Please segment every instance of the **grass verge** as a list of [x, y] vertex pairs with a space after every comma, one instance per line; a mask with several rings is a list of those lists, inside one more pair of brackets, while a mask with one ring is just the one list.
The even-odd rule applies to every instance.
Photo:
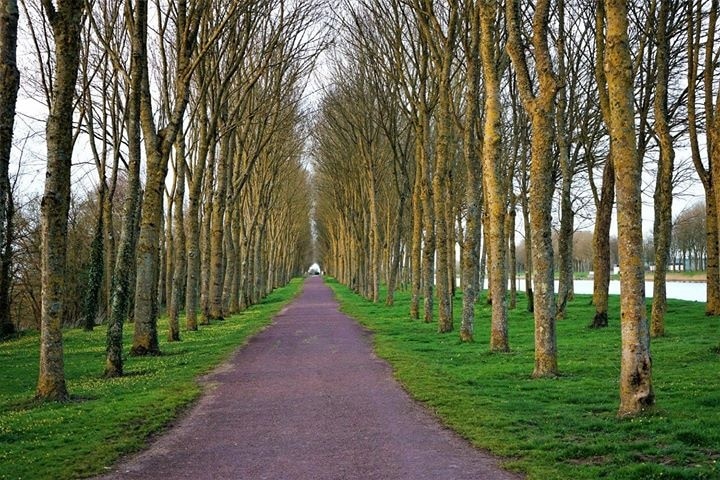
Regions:
[[[197, 332], [182, 332], [182, 342], [161, 344], [162, 355], [158, 357], [126, 357], [124, 378], [101, 379], [105, 355], [105, 327], [98, 327], [92, 332], [75, 329], [64, 331], [65, 368], [68, 387], [73, 399], [66, 403], [38, 403], [32, 400], [37, 379], [39, 335], [30, 333], [0, 344], [0, 362], [3, 372], [0, 384], [0, 479], [65, 479], [85, 477], [101, 473], [121, 456], [145, 447], [148, 438], [164, 428], [196, 399], [201, 393], [198, 377], [208, 372], [223, 361], [239, 346], [270, 323], [274, 315], [300, 291], [303, 280], [295, 279], [288, 285], [278, 289], [257, 305], [224, 321], [201, 327]], [[159, 338], [164, 339], [167, 334], [167, 323], [164, 319], [159, 322]], [[125, 325], [125, 345], [131, 342], [132, 325]]]
[[[534, 359], [532, 315], [526, 312], [525, 298], [519, 297], [518, 308], [509, 314], [510, 354], [489, 354], [489, 330], [490, 308], [481, 300], [476, 311], [475, 344], [461, 344], [456, 333], [437, 335], [436, 325], [409, 320], [409, 293], [398, 291], [393, 308], [367, 301], [331, 279], [327, 279], [344, 311], [374, 332], [375, 351], [392, 365], [396, 376], [412, 396], [434, 411], [442, 421], [478, 446], [505, 458], [504, 467], [526, 473], [528, 479], [720, 479], [720, 357], [715, 349], [720, 338], [720, 319], [704, 316], [704, 303], [669, 300], [667, 318], [667, 337], [652, 340], [653, 374], [657, 405], [653, 410], [632, 419], [617, 420], [620, 352], [619, 297], [610, 299], [610, 328], [595, 330], [587, 328], [594, 313], [589, 296], [578, 296], [568, 307], [567, 318], [557, 323], [560, 377], [555, 379], [531, 379]], [[461, 310], [459, 294], [455, 304], [456, 322]]]

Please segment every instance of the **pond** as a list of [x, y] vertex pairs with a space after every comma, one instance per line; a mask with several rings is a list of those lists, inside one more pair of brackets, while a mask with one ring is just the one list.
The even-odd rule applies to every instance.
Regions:
[[[704, 302], [706, 301], [706, 282], [683, 282], [673, 281], [667, 283], [667, 298]], [[574, 285], [575, 294], [593, 294], [593, 280], [575, 280]], [[620, 284], [619, 280], [611, 280], [608, 292], [612, 295], [620, 295]], [[645, 293], [648, 298], [652, 297], [653, 291], [653, 282], [645, 281]], [[525, 285], [524, 279], [519, 279], [517, 283], [517, 287], [519, 291], [524, 291]], [[557, 292], [559, 282], [555, 281], [555, 291]]]

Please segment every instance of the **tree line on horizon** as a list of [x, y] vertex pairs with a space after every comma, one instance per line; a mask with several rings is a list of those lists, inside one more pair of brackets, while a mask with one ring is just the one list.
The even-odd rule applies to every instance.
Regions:
[[[617, 208], [617, 246], [620, 272], [622, 349], [619, 416], [632, 415], [654, 404], [650, 338], [665, 335], [666, 273], [681, 236], [673, 235], [672, 197], [693, 174], [700, 178], [705, 194], [702, 248], [685, 242], [679, 251], [703, 252], [707, 274], [707, 315], [720, 315], [720, 276], [718, 272], [718, 203], [720, 192], [713, 179], [720, 178], [720, 100], [717, 34], [718, 0], [537, 0], [447, 0], [347, 0], [337, 15], [330, 70], [334, 83], [325, 91], [313, 129], [316, 184], [316, 212], [321, 256], [325, 270], [371, 301], [380, 302], [380, 282], [387, 283], [386, 304], [391, 305], [398, 285], [410, 285], [409, 317], [437, 323], [439, 333], [452, 332], [458, 317], [461, 341], [473, 341], [476, 301], [486, 278], [491, 306], [490, 351], [509, 351], [508, 310], [515, 307], [518, 231], [524, 243], [528, 307], [535, 319], [535, 378], [559, 375], [555, 326], [573, 297], [573, 242], [577, 223], [592, 225], [593, 317], [586, 320], [592, 328], [608, 327], [608, 292], [611, 270], [610, 228], [613, 209]], [[641, 210], [643, 189], [651, 190], [655, 212], [651, 243], [643, 240]], [[646, 264], [654, 265], [654, 294], [649, 318], [645, 308], [644, 281]], [[457, 278], [461, 278], [462, 312], [452, 312]], [[689, 160], [675, 157], [677, 149], [689, 147]], [[559, 273], [559, 290], [554, 287], [555, 271]], [[644, 245], [653, 249], [648, 260]]]
[[[123, 342], [125, 323], [132, 320], [133, 336], [130, 355], [161, 355], [157, 322], [162, 313], [168, 314], [168, 342], [181, 340], [180, 314], [183, 310], [186, 332], [243, 310], [304, 271], [311, 258], [310, 177], [304, 158], [307, 113], [304, 98], [309, 76], [327, 40], [323, 30], [317, 28], [327, 6], [323, 0], [131, 0], [120, 2], [101, 0], [0, 0], [0, 320], [3, 335], [12, 335], [20, 325], [34, 324], [35, 314], [40, 332], [40, 359], [36, 398], [62, 401], [70, 397], [65, 383], [62, 326], [82, 324], [89, 331], [101, 320], [108, 329], [104, 377], [122, 376], [127, 347]], [[9, 164], [21, 154], [21, 138], [13, 140], [19, 88], [48, 106], [43, 138], [46, 149], [44, 189], [41, 199], [24, 197], [17, 177], [9, 173]], [[82, 162], [95, 166], [90, 194], [76, 175]], [[34, 54], [23, 60], [23, 76], [18, 67], [18, 45]]]

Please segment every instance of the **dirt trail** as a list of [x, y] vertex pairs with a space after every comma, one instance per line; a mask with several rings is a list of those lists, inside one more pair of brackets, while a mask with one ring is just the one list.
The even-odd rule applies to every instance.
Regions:
[[254, 338], [225, 365], [207, 378], [212, 386], [193, 409], [145, 451], [116, 466], [104, 479], [136, 478], [151, 479], [228, 479], [321, 480], [328, 479], [497, 480], [522, 478], [501, 470], [497, 459], [473, 448], [456, 434], [441, 426], [433, 416], [409, 398], [392, 376], [389, 366], [373, 354], [367, 334], [351, 319], [339, 312], [330, 290], [318, 276], [306, 281], [303, 293], [276, 318], [272, 326]]

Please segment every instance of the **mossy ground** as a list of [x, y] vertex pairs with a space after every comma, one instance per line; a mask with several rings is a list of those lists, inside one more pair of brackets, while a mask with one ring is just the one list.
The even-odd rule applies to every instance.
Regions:
[[373, 332], [376, 351], [392, 365], [396, 376], [413, 397], [427, 405], [442, 421], [475, 444], [505, 458], [506, 468], [527, 473], [529, 479], [720, 479], [720, 357], [716, 351], [720, 337], [720, 319], [704, 316], [704, 303], [670, 300], [668, 305], [666, 337], [652, 340], [653, 378], [657, 404], [651, 411], [631, 419], [617, 419], [620, 358], [619, 297], [610, 297], [610, 327], [598, 330], [588, 329], [594, 313], [589, 296], [578, 296], [568, 306], [566, 318], [557, 324], [560, 377], [553, 379], [533, 379], [533, 317], [525, 311], [525, 299], [520, 295], [517, 309], [509, 313], [510, 354], [489, 354], [490, 307], [481, 299], [476, 313], [475, 342], [467, 345], [459, 341], [460, 292], [455, 302], [456, 332], [439, 336], [436, 325], [409, 320], [409, 293], [398, 291], [394, 307], [368, 302], [333, 280], [328, 280], [345, 311]]
[[[150, 436], [162, 430], [201, 394], [198, 377], [214, 368], [250, 337], [269, 324], [273, 316], [300, 291], [302, 282], [298, 279], [274, 292], [259, 304], [238, 315], [191, 332], [181, 331], [182, 342], [161, 343], [162, 356], [152, 357], [126, 357], [125, 363], [126, 376], [113, 379], [103, 379], [106, 328], [99, 326], [92, 332], [75, 329], [64, 331], [65, 368], [68, 386], [72, 399], [66, 403], [37, 403], [33, 398], [37, 377], [39, 349], [39, 336], [35, 333], [25, 334], [16, 339], [0, 343], [0, 363], [3, 372], [0, 384], [0, 479], [64, 479], [79, 478], [101, 473], [122, 455], [142, 449]], [[164, 339], [168, 335], [166, 318], [159, 321], [159, 338]], [[125, 326], [125, 346], [131, 343], [132, 328], [131, 324]]]

